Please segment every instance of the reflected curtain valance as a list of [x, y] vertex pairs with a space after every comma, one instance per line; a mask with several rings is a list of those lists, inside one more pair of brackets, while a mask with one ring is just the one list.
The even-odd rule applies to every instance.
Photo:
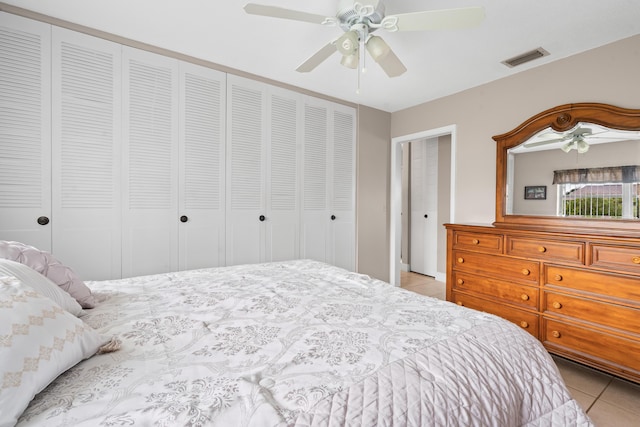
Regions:
[[567, 184], [590, 183], [625, 183], [640, 182], [640, 166], [635, 165], [631, 166], [619, 166], [609, 167], [589, 168], [562, 170], [554, 171], [553, 184]]

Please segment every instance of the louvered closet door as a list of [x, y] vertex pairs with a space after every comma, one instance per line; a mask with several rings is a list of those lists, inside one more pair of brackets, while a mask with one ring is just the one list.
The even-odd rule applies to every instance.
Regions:
[[187, 63], [180, 63], [180, 177], [179, 212], [180, 217], [179, 232], [179, 266], [180, 270], [220, 266], [225, 265], [225, 182], [224, 178], [225, 164], [225, 116], [226, 78], [224, 73]]
[[326, 101], [308, 99], [304, 107], [304, 124], [302, 202], [302, 241], [301, 245], [302, 257], [322, 261], [351, 270], [355, 270], [355, 109]]
[[53, 60], [52, 65], [52, 139], [53, 227], [53, 253], [66, 264], [71, 266], [83, 279], [96, 280], [119, 278], [121, 274], [121, 203], [120, 199], [121, 157], [121, 46], [117, 44], [53, 26], [52, 35]]
[[267, 144], [268, 148], [266, 178], [267, 191], [266, 195], [267, 211], [265, 223], [266, 230], [267, 248], [264, 261], [279, 261], [295, 259], [299, 258], [299, 243], [300, 239], [299, 224], [299, 160], [298, 140], [300, 142], [301, 104], [301, 96], [292, 92], [269, 87], [268, 124], [269, 128]]
[[338, 105], [334, 105], [332, 109], [332, 136], [331, 171], [330, 175], [331, 185], [330, 201], [331, 213], [330, 233], [331, 263], [337, 266], [350, 270], [355, 270], [355, 142], [355, 112], [353, 108]]
[[267, 220], [265, 208], [265, 186], [264, 173], [266, 138], [265, 114], [266, 110], [266, 86], [261, 83], [237, 77], [229, 74], [227, 80], [227, 164], [226, 245], [226, 265], [261, 262], [265, 256], [265, 228], [262, 224]]
[[165, 57], [127, 47], [123, 47], [123, 225], [123, 277], [173, 271], [178, 270], [178, 229], [179, 219], [177, 206], [178, 168], [178, 61]]
[[304, 105], [303, 112], [303, 149], [302, 174], [301, 257], [326, 262], [331, 262], [330, 244], [328, 240], [330, 228], [329, 185], [329, 174], [328, 155], [330, 151], [329, 142], [329, 110], [326, 104], [307, 100]]
[[51, 222], [41, 225], [37, 221], [45, 222], [53, 220], [51, 213], [51, 129], [50, 91], [51, 77], [51, 26], [9, 14], [0, 12], [0, 239], [21, 241], [45, 250], [51, 250]]

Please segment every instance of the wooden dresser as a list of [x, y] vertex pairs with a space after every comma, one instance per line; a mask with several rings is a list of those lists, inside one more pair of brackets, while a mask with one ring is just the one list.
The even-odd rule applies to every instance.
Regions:
[[516, 229], [491, 226], [447, 224], [447, 299], [461, 305], [495, 314], [515, 323], [539, 339], [550, 352], [597, 368], [636, 382], [640, 382], [640, 238], [561, 232], [538, 231], [534, 228], [528, 230], [521, 227]]

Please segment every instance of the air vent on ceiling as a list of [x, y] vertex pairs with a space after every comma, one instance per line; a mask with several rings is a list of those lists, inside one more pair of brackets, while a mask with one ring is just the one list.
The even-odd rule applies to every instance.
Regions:
[[511, 58], [501, 62], [509, 67], [514, 67], [534, 60], [546, 56], [550, 53], [540, 47], [531, 51], [524, 53], [512, 58]]

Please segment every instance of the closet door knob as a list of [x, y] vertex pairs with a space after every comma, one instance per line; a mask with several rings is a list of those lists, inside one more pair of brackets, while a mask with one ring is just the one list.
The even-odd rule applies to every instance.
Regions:
[[331, 215], [330, 219], [331, 217], [331, 220], [335, 220], [336, 218], [336, 216], [335, 215]]
[[188, 221], [188, 217], [184, 215], [180, 217], [180, 222], [185, 223]]
[[265, 221], [266, 217], [264, 215], [260, 215], [259, 218], [259, 219], [261, 222]]
[[50, 221], [48, 217], [44, 216], [40, 216], [37, 220], [37, 223], [40, 225], [47, 225]]

